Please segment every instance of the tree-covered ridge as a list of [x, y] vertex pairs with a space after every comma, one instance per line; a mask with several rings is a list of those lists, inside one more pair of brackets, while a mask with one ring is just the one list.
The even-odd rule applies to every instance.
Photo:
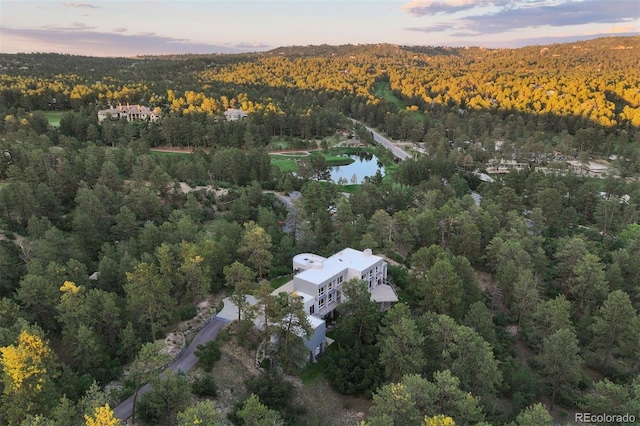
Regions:
[[206, 80], [215, 80], [230, 83], [317, 90], [347, 91], [371, 99], [374, 82], [388, 79], [393, 90], [426, 112], [434, 105], [507, 112], [517, 111], [539, 115], [548, 114], [582, 116], [605, 127], [630, 124], [637, 126], [640, 122], [640, 104], [637, 37], [630, 37], [515, 49], [485, 49], [477, 48], [433, 49], [407, 48], [389, 45], [282, 48], [271, 52], [269, 57], [204, 72], [201, 76]]

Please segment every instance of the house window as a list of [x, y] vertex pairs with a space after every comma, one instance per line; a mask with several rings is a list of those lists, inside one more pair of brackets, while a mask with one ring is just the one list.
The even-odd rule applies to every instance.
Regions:
[[309, 309], [309, 314], [312, 315], [315, 313], [315, 305], [311, 305]]
[[328, 290], [332, 290], [333, 288], [333, 284], [334, 284], [332, 280], [328, 285]]
[[324, 308], [325, 304], [325, 299], [323, 298], [322, 297], [319, 301], [319, 308]]
[[323, 286], [318, 289], [318, 295], [320, 296], [324, 295], [325, 291], [325, 287]]
[[329, 293], [328, 296], [328, 303], [332, 303], [333, 301], [333, 299], [334, 293]]
[[343, 276], [340, 276], [338, 279], [338, 284], [341, 284], [343, 281]]
[[372, 287], [372, 283], [373, 282], [369, 281], [369, 286], [370, 290]]

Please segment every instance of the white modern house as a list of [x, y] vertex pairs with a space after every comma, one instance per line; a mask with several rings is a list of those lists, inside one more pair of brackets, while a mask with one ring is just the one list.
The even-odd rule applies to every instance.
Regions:
[[311, 253], [304, 253], [296, 255], [293, 259], [293, 279], [274, 291], [274, 295], [283, 292], [294, 293], [302, 299], [310, 323], [313, 329], [313, 334], [306, 342], [312, 360], [326, 349], [327, 343], [325, 318], [332, 316], [334, 311], [339, 304], [345, 300], [342, 288], [343, 283], [354, 278], [363, 279], [371, 295], [371, 299], [379, 304], [381, 309], [385, 310], [398, 300], [397, 296], [392, 287], [387, 284], [387, 262], [381, 257], [372, 254], [370, 248], [361, 251], [350, 248], [346, 248], [341, 251], [327, 258]]

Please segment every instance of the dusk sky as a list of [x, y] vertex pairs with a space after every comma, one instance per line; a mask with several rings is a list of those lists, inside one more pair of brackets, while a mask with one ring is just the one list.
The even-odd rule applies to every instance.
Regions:
[[0, 0], [0, 53], [30, 52], [52, 52], [99, 56], [127, 56], [147, 54], [228, 53], [266, 50], [288, 45], [388, 43], [408, 45], [510, 47], [579, 40], [612, 35], [638, 35], [640, 31], [640, 0], [369, 0], [243, 0], [225, 1], [211, 0], [191, 1], [187, 0], [63, 1]]

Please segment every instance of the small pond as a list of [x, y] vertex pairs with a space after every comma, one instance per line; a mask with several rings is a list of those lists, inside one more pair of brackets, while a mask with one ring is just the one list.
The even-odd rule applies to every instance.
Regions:
[[364, 153], [350, 154], [344, 154], [345, 157], [353, 158], [355, 161], [349, 165], [343, 166], [335, 166], [329, 168], [331, 179], [332, 180], [337, 183], [340, 178], [346, 179], [347, 184], [362, 183], [365, 177], [373, 177], [379, 169], [383, 177], [385, 173], [384, 167], [377, 157], [371, 153], [363, 152]]

